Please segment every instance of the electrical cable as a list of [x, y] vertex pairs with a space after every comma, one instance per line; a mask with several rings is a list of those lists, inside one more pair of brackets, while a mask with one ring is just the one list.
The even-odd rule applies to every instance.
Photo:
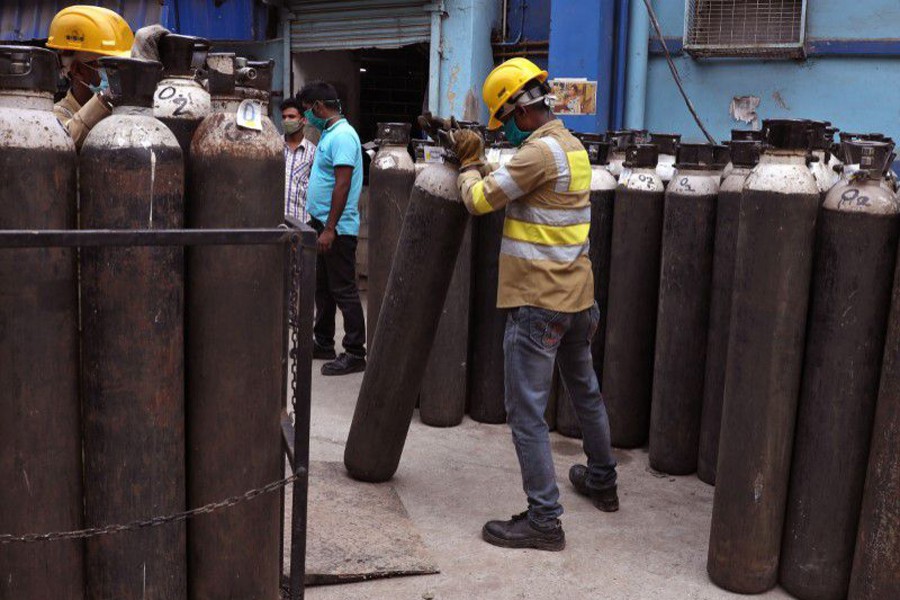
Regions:
[[646, 7], [652, 24], [656, 33], [657, 38], [663, 49], [665, 57], [674, 80], [692, 116], [710, 144], [715, 144], [718, 142], [709, 133], [701, 120], [683, 86], [682, 80], [664, 39], [661, 28], [655, 12], [652, 6], [652, 0], [643, 0]]

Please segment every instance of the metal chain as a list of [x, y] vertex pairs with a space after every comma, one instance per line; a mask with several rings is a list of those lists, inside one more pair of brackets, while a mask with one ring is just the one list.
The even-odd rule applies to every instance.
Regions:
[[22, 535], [0, 534], [0, 546], [16, 543], [29, 543], [64, 540], [85, 539], [104, 535], [155, 527], [176, 522], [181, 522], [194, 517], [211, 513], [234, 506], [253, 499], [259, 496], [273, 492], [291, 485], [300, 477], [300, 473], [295, 473], [290, 476], [263, 486], [223, 500], [207, 504], [201, 507], [173, 514], [134, 521], [124, 524], [118, 524], [101, 527], [70, 531], [53, 532], [40, 534], [26, 534]]

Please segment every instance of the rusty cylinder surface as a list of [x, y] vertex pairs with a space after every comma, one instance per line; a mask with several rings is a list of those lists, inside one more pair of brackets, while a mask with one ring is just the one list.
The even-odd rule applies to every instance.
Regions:
[[660, 253], [664, 206], [664, 187], [654, 167], [637, 169], [627, 169], [620, 178], [615, 197], [611, 258], [609, 300], [602, 391], [609, 415], [612, 444], [617, 447], [630, 448], [641, 446], [647, 441], [649, 429], [659, 277]]
[[[0, 532], [18, 534], [80, 529], [83, 525], [81, 440], [78, 385], [77, 292], [75, 249], [0, 249], [0, 390]], [[52, 112], [58, 58], [51, 51], [0, 46], [0, 55], [5, 59], [17, 51], [21, 60], [31, 60], [33, 74], [42, 74], [44, 85], [18, 84], [0, 70], [0, 173], [9, 174], [0, 186], [0, 230], [45, 229], [74, 230], [76, 222], [76, 151], [70, 136]], [[31, 598], [66, 600], [83, 600], [83, 541], [75, 540], [48, 543], [0, 545], [0, 598], [7, 600]]]
[[367, 283], [367, 327], [369, 356], [378, 351], [373, 346], [378, 318], [402, 226], [416, 174], [413, 161], [406, 149], [409, 137], [409, 124], [382, 124], [378, 125], [382, 133], [386, 127], [406, 125], [405, 135], [380, 147], [372, 162], [369, 174], [368, 222], [369, 240]]
[[714, 249], [708, 325], [704, 384], [697, 466], [697, 475], [700, 480], [711, 485], [715, 484], [716, 466], [717, 462], [730, 322], [736, 246], [741, 194], [744, 183], [751, 170], [747, 167], [734, 166], [722, 181], [717, 201]]
[[507, 311], [497, 308], [499, 269], [499, 257], [506, 211], [497, 211], [472, 219], [472, 300], [470, 322], [469, 359], [469, 414], [472, 419], [482, 423], [499, 424], [506, 422], [504, 375], [504, 362], [503, 343]]
[[780, 583], [789, 592], [803, 599], [829, 600], [845, 598], [848, 589], [876, 401], [900, 227], [896, 198], [882, 187], [878, 178], [854, 182], [841, 181], [829, 193], [819, 217], [816, 253], [813, 272], [802, 387], [799, 403], [780, 571]]
[[420, 419], [427, 425], [439, 427], [457, 426], [464, 417], [467, 402], [469, 325], [472, 252], [471, 221], [465, 231], [456, 262], [452, 278], [426, 368], [421, 387], [419, 402]]
[[713, 170], [679, 167], [667, 188], [663, 229], [649, 444], [649, 464], [656, 471], [677, 475], [691, 474], [696, 470], [703, 398], [710, 290], [712, 276], [716, 205], [719, 183], [719, 174]]
[[367, 365], [345, 449], [344, 462], [349, 474], [355, 479], [372, 482], [385, 482], [394, 475], [399, 463], [420, 389], [427, 362], [468, 220], [468, 214], [456, 187], [458, 169], [448, 164], [433, 164], [422, 171], [416, 179], [380, 313], [375, 345], [392, 349], [391, 353], [375, 353]]
[[900, 597], [900, 454], [897, 450], [900, 446], [900, 272], [895, 271], [893, 292], [876, 409], [872, 431], [864, 491], [859, 519], [848, 597], [853, 600], [882, 600]]
[[806, 164], [803, 150], [787, 155], [783, 152], [764, 155], [744, 186], [741, 202], [725, 392], [707, 570], [714, 584], [736, 593], [762, 593], [776, 584], [786, 500], [798, 394], [800, 385], [808, 297], [817, 212], [820, 197], [816, 183]]
[[[184, 253], [181, 247], [107, 247], [81, 249], [82, 319], [82, 371], [84, 447], [85, 526], [95, 527], [178, 512], [185, 509], [183, 304], [184, 286]], [[121, 107], [93, 128], [85, 141], [80, 158], [81, 228], [86, 229], [177, 229], [184, 226], [182, 153], [174, 134], [145, 108]], [[163, 600], [186, 598], [185, 524], [175, 524], [96, 538], [86, 541], [87, 598], [143, 598]]]
[[[187, 364], [188, 502], [193, 507], [224, 499], [284, 477], [280, 422], [284, 384], [282, 373], [283, 315], [283, 248], [279, 246], [190, 247], [187, 256]], [[216, 112], [204, 119], [194, 137], [191, 150], [188, 226], [193, 228], [276, 227], [283, 222], [284, 182], [283, 140], [271, 121], [264, 116], [262, 132], [238, 127], [234, 111]], [[223, 598], [270, 600], [278, 599], [281, 569], [281, 495], [267, 494], [248, 503], [191, 521], [188, 528], [189, 588], [193, 600], [219, 600]]]

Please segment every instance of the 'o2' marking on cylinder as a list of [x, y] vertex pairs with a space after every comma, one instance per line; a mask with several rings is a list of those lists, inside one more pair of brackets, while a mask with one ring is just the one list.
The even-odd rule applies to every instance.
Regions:
[[186, 112], [185, 109], [189, 101], [186, 98], [179, 96], [172, 101], [178, 106], [173, 112], [173, 116], [181, 116]]
[[867, 196], [861, 195], [859, 189], [849, 189], [842, 193], [841, 198], [838, 204], [839, 207], [854, 204], [857, 206], [865, 207], [869, 206], [870, 198]]
[[648, 175], [644, 174], [638, 174], [638, 181], [644, 184], [644, 185], [648, 190], [652, 190], [654, 187], [654, 178]]
[[176, 92], [175, 88], [172, 86], [166, 86], [160, 90], [158, 94], [158, 98], [162, 100], [166, 100], [173, 97]]

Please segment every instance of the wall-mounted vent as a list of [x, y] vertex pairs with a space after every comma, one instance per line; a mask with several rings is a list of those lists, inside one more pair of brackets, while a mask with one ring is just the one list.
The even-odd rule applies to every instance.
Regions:
[[684, 49], [694, 57], [741, 57], [796, 58], [803, 57], [807, 0], [685, 0], [685, 20]]

